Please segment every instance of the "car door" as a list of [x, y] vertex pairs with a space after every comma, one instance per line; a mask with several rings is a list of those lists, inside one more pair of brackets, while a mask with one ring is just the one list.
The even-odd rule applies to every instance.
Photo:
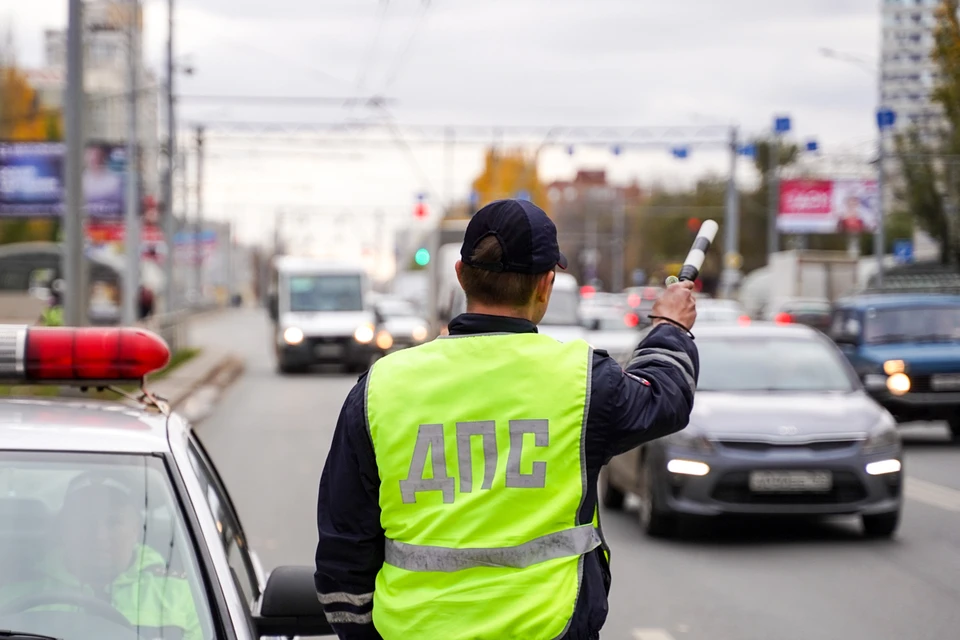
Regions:
[[262, 593], [265, 581], [260, 563], [255, 553], [250, 550], [236, 509], [217, 470], [202, 444], [195, 435], [191, 434], [187, 449], [189, 459], [202, 486], [207, 505], [216, 522], [236, 586], [243, 595], [249, 611], [253, 608]]

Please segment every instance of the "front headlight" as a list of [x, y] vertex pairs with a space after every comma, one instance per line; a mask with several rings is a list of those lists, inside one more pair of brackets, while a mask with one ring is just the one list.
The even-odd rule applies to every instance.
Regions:
[[390, 333], [382, 329], [377, 335], [376, 340], [376, 344], [378, 348], [382, 350], [386, 350], [390, 349], [393, 345], [394, 341]]
[[863, 452], [869, 453], [897, 448], [901, 445], [901, 438], [899, 433], [895, 427], [884, 426], [869, 433], [863, 445]]
[[709, 439], [704, 435], [695, 431], [682, 430], [665, 438], [666, 443], [674, 447], [681, 448], [688, 451], [702, 453], [712, 453], [714, 449], [713, 445]]
[[895, 373], [886, 380], [886, 385], [889, 392], [894, 395], [901, 396], [909, 392], [911, 388], [911, 381], [908, 375], [904, 373]]
[[421, 342], [425, 340], [428, 334], [427, 326], [419, 325], [412, 330], [412, 336], [415, 341]]
[[365, 324], [358, 327], [354, 333], [354, 337], [356, 341], [362, 344], [368, 344], [374, 339], [375, 333], [373, 325], [369, 324]]
[[304, 336], [303, 331], [297, 327], [288, 327], [283, 334], [284, 341], [290, 345], [296, 345], [302, 343]]

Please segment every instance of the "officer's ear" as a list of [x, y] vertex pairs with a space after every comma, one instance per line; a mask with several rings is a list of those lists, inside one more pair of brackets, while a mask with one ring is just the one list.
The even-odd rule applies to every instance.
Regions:
[[538, 281], [536, 289], [536, 297], [539, 302], [544, 303], [548, 302], [553, 286], [555, 278], [555, 273], [552, 269], [551, 271], [544, 273]]

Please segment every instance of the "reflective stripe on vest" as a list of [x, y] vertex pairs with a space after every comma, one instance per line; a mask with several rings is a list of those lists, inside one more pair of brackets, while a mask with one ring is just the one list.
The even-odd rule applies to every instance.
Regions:
[[397, 638], [554, 638], [563, 635], [573, 613], [580, 584], [583, 555], [602, 545], [595, 521], [579, 521], [587, 493], [583, 442], [592, 367], [592, 349], [583, 341], [563, 343], [537, 333], [448, 337], [388, 355], [375, 363], [367, 377], [367, 417], [380, 477], [381, 524], [385, 532], [385, 562], [377, 577], [372, 618], [382, 638]]

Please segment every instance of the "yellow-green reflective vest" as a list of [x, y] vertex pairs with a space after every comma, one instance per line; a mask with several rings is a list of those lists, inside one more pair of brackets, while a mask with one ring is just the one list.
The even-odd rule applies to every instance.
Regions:
[[368, 374], [366, 395], [368, 423], [380, 477], [381, 523], [385, 531], [385, 562], [377, 577], [373, 601], [373, 623], [385, 640], [419, 638], [454, 640], [553, 639], [564, 634], [574, 611], [582, 573], [582, 556], [602, 544], [596, 522], [579, 521], [579, 511], [587, 492], [583, 438], [589, 395], [592, 349], [583, 341], [562, 343], [543, 335], [531, 333], [447, 337], [381, 358]]

